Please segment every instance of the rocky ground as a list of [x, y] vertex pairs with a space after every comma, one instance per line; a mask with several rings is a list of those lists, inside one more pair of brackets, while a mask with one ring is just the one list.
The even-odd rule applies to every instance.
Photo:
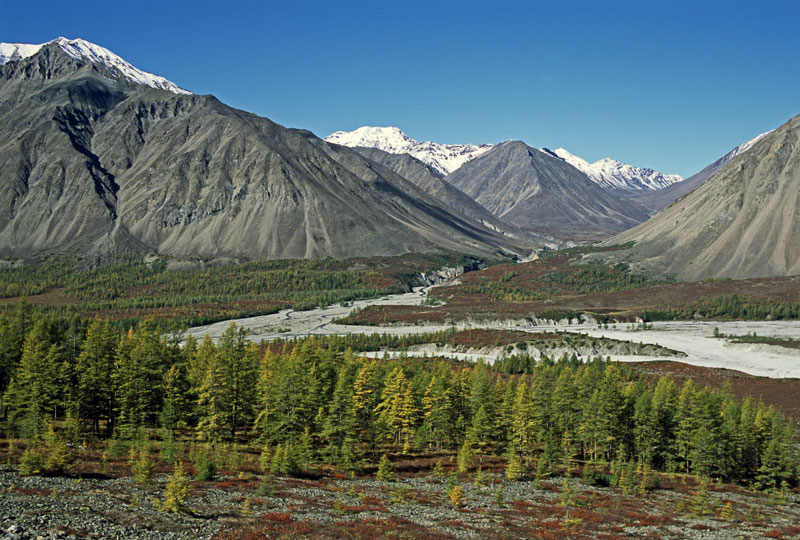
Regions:
[[[577, 479], [547, 479], [537, 486], [533, 481], [504, 482], [499, 474], [486, 472], [481, 486], [475, 485], [475, 475], [461, 475], [456, 479], [429, 475], [404, 478], [392, 483], [366, 478], [329, 477], [299, 479], [252, 475], [225, 477], [209, 482], [191, 482], [191, 493], [183, 512], [176, 514], [160, 512], [153, 503], [161, 498], [167, 477], [161, 474], [150, 485], [140, 486], [129, 477], [21, 477], [11, 467], [0, 471], [0, 538], [14, 539], [65, 538], [191, 539], [216, 537], [223, 540], [257, 538], [559, 538], [694, 538], [701, 539], [798, 538], [800, 534], [800, 496], [791, 492], [775, 498], [729, 485], [712, 484], [706, 492], [699, 490], [691, 476], [661, 475], [661, 487], [643, 494], [625, 495], [618, 489], [585, 486]], [[463, 500], [454, 503], [449, 495], [454, 485], [462, 486]]]

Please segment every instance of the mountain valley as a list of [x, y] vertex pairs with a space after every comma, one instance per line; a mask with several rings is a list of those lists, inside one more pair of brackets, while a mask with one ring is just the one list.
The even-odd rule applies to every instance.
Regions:
[[[800, 116], [745, 142], [686, 179], [606, 157], [591, 163], [563, 149], [536, 148], [519, 139], [479, 145], [418, 141], [397, 128], [365, 126], [320, 138], [309, 130], [290, 128], [139, 69], [107, 49], [81, 39], [58, 38], [42, 44], [0, 43], [0, 464], [0, 530], [9, 538], [201, 538], [215, 540], [402, 538], [456, 539], [505, 538], [793, 538], [800, 534], [800, 180]], [[342, 92], [354, 92], [354, 71], [339, 88], [325, 88], [321, 71], [335, 72], [343, 43], [354, 39], [359, 59], [375, 52], [386, 64], [416, 43], [405, 42], [388, 53], [347, 34], [332, 40], [293, 36], [247, 67], [277, 79], [294, 46], [325, 65], [309, 79], [289, 77], [306, 115], [340, 108], [329, 130], [374, 116], [365, 102], [355, 114], [341, 104]], [[474, 53], [428, 55], [415, 72], [435, 71], [465, 122], [490, 110], [485, 102], [519, 97], [512, 92], [488, 92], [462, 106], [449, 81], [455, 71], [495, 73], [511, 50], [476, 69]], [[362, 87], [377, 100], [404, 76], [374, 77]], [[255, 51], [230, 42], [221, 47], [225, 64]], [[561, 82], [538, 70], [530, 95]], [[415, 86], [397, 104], [425, 99]], [[284, 119], [292, 109], [284, 101], [270, 116]], [[553, 100], [532, 102], [532, 110], [556, 109]], [[337, 6], [338, 30], [353, 14]], [[510, 121], [492, 117], [507, 133], [519, 133]], [[301, 90], [314, 92], [314, 106], [300, 101]], [[220, 44], [202, 34], [200, 48]], [[272, 99], [274, 88], [253, 88]]]

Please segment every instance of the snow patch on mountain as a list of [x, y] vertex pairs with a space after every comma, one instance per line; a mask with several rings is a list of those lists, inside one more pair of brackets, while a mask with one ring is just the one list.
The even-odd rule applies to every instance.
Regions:
[[38, 52], [44, 44], [35, 45], [33, 44], [11, 43], [0, 43], [0, 65], [4, 65], [11, 61], [17, 61], [32, 56]]
[[54, 42], [67, 54], [79, 62], [84, 63], [91, 63], [106, 68], [115, 78], [119, 77], [133, 84], [139, 84], [168, 91], [177, 94], [191, 94], [165, 78], [140, 70], [105, 48], [81, 39], [69, 39], [60, 37], [50, 42], [42, 44], [0, 43], [0, 66], [12, 61], [18, 61], [32, 56], [39, 52], [43, 46]]
[[408, 136], [396, 127], [380, 127], [364, 126], [350, 132], [338, 131], [324, 138], [328, 142], [350, 147], [362, 147], [377, 148], [386, 152], [397, 154], [407, 153], [427, 164], [443, 175], [447, 175], [468, 161], [486, 152], [492, 148], [491, 144], [476, 145], [472, 144], [456, 145], [441, 144], [430, 141], [420, 142]]
[[667, 175], [649, 168], [642, 168], [623, 163], [608, 157], [592, 163], [572, 154], [563, 148], [559, 148], [550, 153], [562, 159], [585, 174], [593, 181], [604, 188], [615, 189], [622, 189], [631, 191], [650, 190], [658, 190], [684, 180], [680, 175]]
[[714, 164], [716, 166], [721, 166], [730, 161], [737, 156], [748, 150], [763, 138], [773, 132], [775, 130], [771, 130], [758, 135], [752, 139], [741, 144], [717, 160]]

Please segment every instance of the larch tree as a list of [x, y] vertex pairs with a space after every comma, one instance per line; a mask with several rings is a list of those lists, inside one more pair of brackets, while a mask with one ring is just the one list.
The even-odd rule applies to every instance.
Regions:
[[107, 320], [95, 319], [90, 324], [76, 363], [78, 415], [80, 419], [89, 422], [97, 436], [101, 436], [101, 422], [105, 422], [105, 436], [111, 436], [114, 425], [114, 403], [115, 389], [113, 384], [115, 356], [119, 338], [118, 333], [112, 330]]
[[417, 410], [411, 385], [401, 368], [396, 367], [388, 376], [383, 390], [381, 394], [381, 401], [375, 409], [378, 419], [389, 437], [394, 440], [395, 444], [403, 444], [403, 451], [408, 452], [410, 448], [416, 414]]

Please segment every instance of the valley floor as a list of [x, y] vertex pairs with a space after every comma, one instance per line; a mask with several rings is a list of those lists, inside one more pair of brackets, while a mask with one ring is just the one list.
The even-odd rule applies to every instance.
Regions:
[[[652, 323], [652, 328], [644, 329], [628, 324], [611, 325], [607, 328], [601, 328], [596, 324], [564, 324], [534, 325], [527, 320], [480, 320], [460, 322], [454, 325], [430, 324], [379, 326], [353, 326], [334, 323], [354, 310], [372, 306], [408, 306], [420, 304], [425, 298], [425, 289], [416, 289], [410, 293], [389, 296], [379, 299], [358, 301], [349, 306], [336, 305], [305, 311], [284, 310], [274, 314], [226, 321], [188, 329], [187, 334], [201, 338], [206, 334], [216, 340], [232, 322], [247, 329], [253, 341], [270, 340], [314, 335], [387, 333], [393, 335], [408, 335], [442, 330], [453, 327], [516, 330], [536, 332], [557, 330], [584, 333], [594, 337], [602, 337], [660, 345], [687, 354], [679, 361], [696, 366], [732, 369], [753, 375], [775, 378], [800, 378], [800, 350], [765, 344], [737, 344], [728, 339], [713, 337], [715, 328], [725, 335], [743, 335], [755, 332], [760, 336], [772, 336], [796, 339], [800, 338], [800, 321], [669, 321]], [[663, 360], [665, 358], [634, 355], [611, 355], [612, 360], [625, 361]], [[473, 360], [481, 357], [492, 362], [496, 357], [483, 353], [460, 353], [453, 356]]]
[[[392, 483], [363, 478], [298, 479], [251, 475], [221, 477], [215, 481], [193, 482], [184, 513], [168, 514], [157, 511], [152, 500], [160, 498], [166, 475], [145, 486], [136, 484], [128, 477], [63, 478], [21, 477], [11, 470], [0, 472], [0, 525], [6, 538], [211, 539], [224, 540], [251, 538], [421, 538], [436, 539], [601, 538], [664, 538], [685, 539], [796, 538], [800, 531], [800, 507], [796, 493], [777, 498], [746, 491], [729, 484], [698, 487], [690, 475], [661, 475], [661, 487], [645, 493], [624, 494], [618, 489], [589, 486], [574, 478], [564, 482], [562, 478], [504, 483], [501, 474], [485, 473], [482, 487], [469, 474], [447, 480], [430, 475], [411, 475]], [[454, 505], [448, 494], [454, 484], [462, 487], [463, 499]]]

